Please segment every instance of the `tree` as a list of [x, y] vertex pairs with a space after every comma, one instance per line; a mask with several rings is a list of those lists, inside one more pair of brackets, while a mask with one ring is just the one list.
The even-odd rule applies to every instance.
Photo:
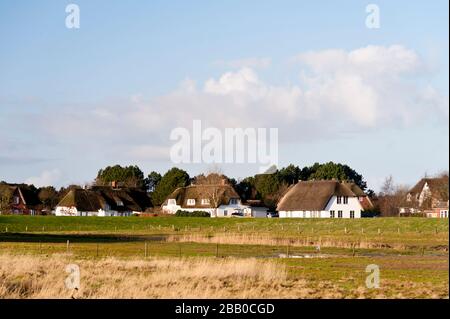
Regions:
[[360, 187], [363, 191], [367, 189], [367, 184], [364, 180], [361, 174], [359, 174], [354, 170], [347, 165], [342, 164], [338, 163], [328, 162], [329, 163], [321, 164], [317, 165], [317, 162], [311, 169], [311, 174], [308, 179], [316, 179], [320, 180], [324, 179], [326, 180], [333, 179], [337, 179], [341, 181], [352, 181]]
[[291, 185], [297, 183], [300, 178], [302, 177], [301, 174], [302, 172], [299, 167], [292, 164], [290, 164], [290, 165], [286, 167], [281, 169], [278, 171], [279, 179], [289, 185]]
[[377, 202], [382, 216], [386, 217], [393, 216], [398, 216], [399, 211], [399, 207], [405, 202], [408, 191], [408, 187], [395, 184], [392, 176], [385, 177], [385, 179], [381, 187]]
[[5, 183], [1, 182], [3, 183], [0, 183], [0, 212], [2, 213], [8, 210], [10, 206], [11, 203], [12, 193], [11, 187]]
[[187, 172], [181, 169], [175, 167], [167, 171], [161, 179], [152, 195], [152, 202], [156, 205], [160, 205], [164, 202], [168, 195], [174, 191], [177, 188], [186, 186], [189, 182], [190, 178]]
[[152, 171], [148, 176], [146, 179], [145, 183], [147, 188], [150, 192], [153, 192], [156, 188], [160, 182], [162, 178], [161, 174], [157, 173], [159, 172]]
[[111, 185], [111, 182], [115, 181], [120, 183], [124, 186], [131, 187], [145, 187], [144, 175], [137, 165], [131, 166], [133, 165], [123, 167], [119, 165], [114, 166], [108, 166], [105, 168], [99, 170], [95, 183], [98, 186], [102, 186]]
[[55, 188], [51, 186], [46, 186], [48, 187], [43, 187], [38, 190], [38, 197], [39, 199], [43, 204], [45, 208], [52, 209], [58, 204], [58, 193], [55, 189]]

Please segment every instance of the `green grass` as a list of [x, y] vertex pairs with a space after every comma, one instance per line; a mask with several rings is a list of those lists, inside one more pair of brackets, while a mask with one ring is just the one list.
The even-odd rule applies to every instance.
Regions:
[[[174, 217], [104, 217], [4, 216], [0, 216], [0, 254], [49, 256], [69, 253], [70, 258], [99, 259], [106, 257], [131, 258], [143, 258], [157, 256], [175, 258], [183, 257], [256, 258], [270, 259], [287, 267], [289, 276], [295, 280], [305, 280], [312, 291], [318, 291], [326, 297], [327, 285], [331, 283], [343, 291], [345, 296], [356, 298], [360, 296], [358, 291], [366, 277], [365, 267], [369, 264], [379, 264], [383, 284], [381, 290], [375, 290], [364, 297], [392, 297], [411, 296], [423, 298], [435, 297], [448, 298], [448, 219], [404, 218], [344, 219], [253, 219], [236, 218], [225, 219]], [[302, 240], [327, 240], [330, 245], [319, 250], [313, 245], [293, 246], [284, 244], [269, 244], [264, 240], [256, 244], [244, 241], [253, 236], [260, 236], [265, 239]], [[242, 237], [244, 242], [224, 243], [220, 244], [191, 240], [171, 241], [167, 238], [181, 238], [192, 235], [196, 238], [229, 238]], [[380, 244], [375, 248], [350, 248], [342, 243], [351, 244], [361, 241]], [[290, 258], [279, 258], [289, 252]], [[322, 258], [292, 258], [297, 257], [318, 257]]]
[[106, 232], [119, 230], [128, 232], [143, 231], [160, 227], [170, 229], [175, 228], [179, 230], [202, 228], [206, 230], [210, 228], [217, 230], [224, 227], [230, 230], [237, 230], [239, 226], [241, 231], [273, 231], [283, 233], [296, 233], [300, 230], [304, 232], [344, 232], [345, 227], [350, 232], [361, 232], [362, 228], [366, 234], [377, 233], [379, 228], [382, 233], [397, 233], [400, 227], [400, 232], [410, 233], [415, 232], [421, 233], [448, 232], [448, 219], [406, 218], [375, 218], [353, 219], [263, 219], [237, 218], [155, 217], [68, 217], [42, 216], [5, 216], [0, 216], [0, 231], [5, 231], [6, 227], [13, 232], [23, 232], [27, 226], [29, 231], [33, 232], [45, 231], [49, 232], [58, 231], [85, 231]]

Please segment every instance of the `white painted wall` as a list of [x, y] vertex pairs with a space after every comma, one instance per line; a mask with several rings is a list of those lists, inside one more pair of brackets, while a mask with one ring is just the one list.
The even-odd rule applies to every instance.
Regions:
[[128, 212], [120, 213], [116, 211], [109, 211], [111, 210], [106, 211], [102, 209], [98, 211], [78, 211], [76, 207], [69, 207], [57, 206], [55, 210], [55, 215], [58, 216], [97, 216], [102, 217], [123, 216], [130, 216], [134, 213], [138, 213], [139, 212]]
[[202, 207], [192, 208], [182, 207], [176, 204], [168, 204], [162, 206], [163, 211], [170, 214], [175, 214], [179, 210], [188, 211], [186, 212], [202, 211], [207, 212], [213, 217], [231, 217], [232, 213], [237, 212], [243, 212], [250, 207], [243, 205], [238, 200], [237, 204], [220, 205], [218, 208], [200, 208]]
[[279, 217], [282, 218], [330, 218], [330, 211], [335, 211], [335, 218], [338, 218], [338, 211], [342, 211], [342, 218], [350, 218], [350, 211], [354, 211], [355, 215], [354, 218], [361, 218], [362, 207], [357, 197], [348, 197], [348, 204], [343, 204], [343, 200], [341, 204], [337, 204], [337, 197], [333, 196], [329, 201], [326, 206], [324, 210], [320, 211], [279, 211]]

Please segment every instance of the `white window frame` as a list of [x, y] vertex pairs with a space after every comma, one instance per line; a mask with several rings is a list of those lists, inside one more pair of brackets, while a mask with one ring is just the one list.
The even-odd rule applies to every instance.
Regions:
[[234, 198], [231, 198], [230, 201], [230, 205], [237, 205], [238, 203], [238, 199]]
[[338, 218], [343, 218], [343, 211], [342, 210], [338, 210]]
[[350, 218], [354, 219], [355, 217], [355, 212], [356, 211], [352, 210], [350, 212]]
[[176, 200], [174, 199], [168, 199], [168, 205], [176, 205]]
[[342, 196], [337, 196], [336, 202], [337, 204], [341, 204], [342, 202]]
[[348, 196], [344, 196], [343, 199], [343, 204], [348, 204], [348, 201], [349, 197]]
[[332, 210], [330, 212], [330, 218], [335, 218], [335, 212], [336, 211]]
[[190, 206], [194, 206], [196, 202], [195, 199], [187, 199], [187, 205]]
[[204, 205], [210, 205], [210, 199], [206, 198], [204, 198], [201, 200], [201, 204]]

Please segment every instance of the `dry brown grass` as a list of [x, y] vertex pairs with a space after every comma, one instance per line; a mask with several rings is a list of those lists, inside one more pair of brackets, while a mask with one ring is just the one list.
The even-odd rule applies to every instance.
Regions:
[[[448, 280], [437, 286], [431, 282], [415, 282], [398, 278], [383, 279], [383, 289], [367, 289], [364, 285], [364, 279], [358, 271], [332, 279], [308, 278], [300, 274], [288, 274], [287, 265], [278, 261], [268, 260], [225, 258], [205, 258], [201, 257], [179, 258], [119, 259], [115, 258], [93, 259], [80, 259], [70, 255], [60, 254], [45, 256], [0, 254], [0, 298], [177, 298], [387, 298], [448, 298]], [[65, 288], [65, 281], [68, 275], [65, 271], [67, 264], [77, 264], [81, 271], [81, 284], [79, 292]], [[307, 265], [300, 264], [301, 269]]]
[[382, 239], [378, 240], [374, 239], [353, 239], [355, 240], [344, 239], [340, 240], [334, 237], [316, 236], [297, 238], [276, 238], [270, 235], [252, 234], [221, 233], [208, 236], [201, 234], [171, 235], [167, 237], [166, 241], [171, 242], [188, 242], [216, 244], [256, 245], [281, 246], [306, 247], [315, 246], [341, 248], [377, 249], [378, 248], [389, 248], [401, 250], [404, 250], [411, 247], [402, 243], [393, 243], [387, 244]]
[[50, 257], [2, 255], [0, 259], [0, 298], [70, 298], [74, 292], [66, 288], [64, 282], [68, 275], [64, 269], [70, 262], [79, 265], [81, 272], [81, 286], [79, 291], [75, 293], [75, 297], [82, 298], [232, 298], [277, 297], [278, 292], [286, 278], [286, 271], [282, 266], [272, 262], [249, 259], [224, 259], [202, 258], [198, 259], [158, 258], [153, 258], [145, 260], [121, 260], [113, 258], [109, 258], [98, 260], [75, 260], [65, 255], [54, 255]]

